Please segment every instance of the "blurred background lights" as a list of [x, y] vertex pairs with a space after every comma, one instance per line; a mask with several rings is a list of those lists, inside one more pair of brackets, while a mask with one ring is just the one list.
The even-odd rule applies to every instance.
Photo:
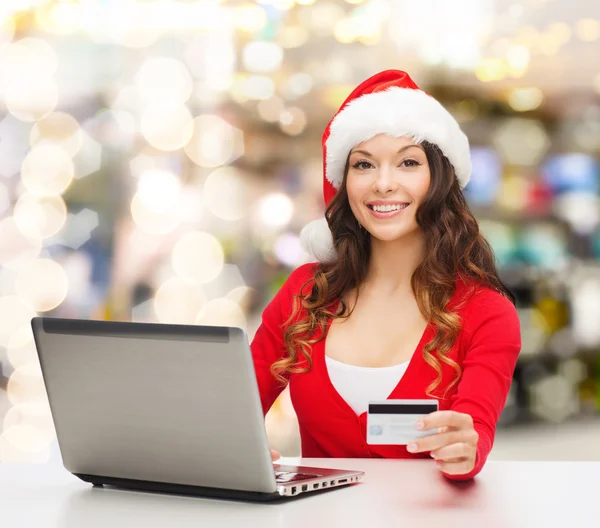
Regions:
[[565, 420], [574, 413], [578, 411], [579, 405], [573, 386], [567, 379], [559, 375], [552, 375], [543, 378], [533, 384], [530, 390], [530, 397], [532, 401], [532, 412], [539, 417], [552, 422], [561, 422]]
[[62, 266], [57, 262], [50, 259], [38, 259], [24, 266], [19, 272], [16, 282], [16, 291], [20, 298], [26, 301], [32, 308], [38, 312], [46, 312], [54, 309], [63, 302], [67, 295], [68, 289], [68, 278], [66, 273]]
[[241, 130], [231, 125], [216, 115], [201, 115], [194, 119], [193, 130], [193, 135], [185, 147], [185, 151], [193, 162], [200, 166], [207, 167], [215, 167], [232, 162], [244, 153], [243, 134]]
[[576, 341], [581, 345], [591, 349], [600, 345], [600, 310], [600, 277], [586, 277], [579, 282], [573, 292], [573, 331]]
[[225, 298], [217, 298], [206, 303], [199, 312], [195, 320], [195, 324], [213, 326], [232, 326], [241, 328], [245, 330], [247, 325], [245, 316], [239, 305], [233, 300]]
[[7, 295], [0, 298], [0, 346], [7, 347], [14, 332], [22, 326], [30, 323], [31, 319], [37, 315], [30, 305], [16, 295]]
[[234, 12], [234, 22], [236, 27], [244, 31], [251, 32], [257, 32], [265, 28], [268, 21], [268, 17], [266, 11], [261, 6], [248, 3], [243, 5], [237, 6]]
[[174, 269], [178, 276], [187, 281], [193, 283], [208, 283], [218, 276], [222, 269], [224, 262], [224, 254], [223, 249], [219, 241], [212, 235], [205, 232], [198, 231], [188, 233], [182, 236], [175, 245], [172, 252], [172, 264]]
[[0, 215], [4, 214], [10, 206], [11, 204], [8, 187], [0, 181]]
[[284, 233], [278, 237], [274, 244], [273, 251], [279, 261], [291, 267], [296, 267], [302, 263], [308, 256], [301, 246], [299, 237], [292, 233]]
[[23, 161], [21, 175], [22, 180], [27, 190], [34, 194], [41, 196], [49, 196], [61, 194], [65, 191], [71, 182], [74, 176], [74, 166], [72, 161], [68, 155], [62, 148], [52, 145], [42, 145], [38, 146], [34, 146]]
[[244, 217], [246, 213], [248, 197], [247, 190], [244, 180], [237, 170], [231, 167], [222, 167], [214, 170], [207, 178], [205, 182], [203, 197], [205, 206], [216, 216], [224, 220], [233, 221]]
[[67, 207], [61, 195], [41, 197], [28, 193], [23, 193], [14, 206], [14, 221], [21, 232], [28, 237], [35, 239], [45, 239], [50, 237], [57, 233], [65, 224], [67, 216]]
[[40, 254], [42, 245], [41, 238], [36, 237], [32, 238], [24, 234], [13, 217], [7, 217], [0, 221], [0, 264], [12, 270], [18, 270], [25, 262], [35, 259]]
[[138, 185], [138, 190], [137, 195], [142, 204], [149, 209], [154, 211], [161, 212], [167, 211], [176, 206], [181, 190], [181, 184], [179, 178], [171, 172], [163, 170], [148, 170], [140, 175]]
[[266, 121], [273, 123], [279, 121], [281, 115], [284, 109], [284, 104], [281, 98], [274, 96], [272, 98], [260, 101], [257, 106], [257, 109], [261, 118]]
[[280, 193], [272, 193], [267, 195], [258, 202], [258, 215], [259, 219], [265, 226], [274, 227], [285, 227], [290, 221], [294, 211], [294, 206], [292, 201], [286, 194]]
[[15, 369], [25, 364], [39, 362], [31, 326], [28, 322], [15, 329], [9, 339], [7, 347], [7, 355], [10, 363]]
[[279, 69], [283, 60], [283, 49], [277, 44], [273, 42], [263, 41], [255, 41], [247, 44], [244, 49], [242, 54], [243, 64], [246, 70], [250, 72], [261, 73], [270, 73]]
[[512, 164], [519, 165], [531, 166], [539, 163], [541, 159], [548, 149], [550, 145], [550, 141], [542, 125], [537, 121], [514, 118], [511, 118], [501, 125], [492, 139], [493, 143], [507, 161]]
[[305, 129], [307, 122], [306, 114], [302, 109], [295, 107], [291, 107], [282, 111], [280, 118], [280, 128], [286, 133], [293, 136], [301, 134]]
[[8, 381], [7, 392], [10, 401], [15, 405], [26, 402], [39, 402], [46, 405], [48, 401], [39, 363], [31, 363], [15, 368]]
[[159, 150], [170, 151], [176, 150], [183, 147], [191, 139], [194, 129], [194, 125], [192, 115], [188, 109], [184, 104], [175, 102], [171, 103], [165, 102], [148, 107], [143, 112], [141, 119], [141, 130], [142, 134], [148, 143]]
[[533, 110], [539, 107], [543, 100], [543, 92], [538, 88], [532, 87], [530, 88], [516, 88], [511, 91], [508, 98], [508, 101], [510, 105], [514, 110], [523, 112]]
[[[132, 199], [130, 208], [132, 217], [136, 225], [145, 232], [153, 234], [164, 234], [169, 233], [179, 226], [183, 218], [183, 212], [176, 202], [171, 203], [167, 209], [164, 204], [152, 197], [155, 195], [153, 190], [146, 190], [146, 202], [143, 201], [139, 193], [136, 193]], [[154, 209], [154, 205], [158, 205], [158, 209]], [[148, 201], [152, 204], [148, 206]]]
[[193, 285], [186, 281], [178, 277], [171, 277], [160, 286], [157, 291], [154, 300], [154, 310], [159, 322], [163, 323], [180, 324], [194, 324], [197, 314], [206, 302], [206, 298], [200, 285]]
[[32, 146], [44, 144], [48, 143], [59, 147], [67, 154], [72, 157], [76, 155], [80, 149], [83, 143], [83, 134], [79, 124], [73, 116], [63, 112], [53, 112], [35, 123], [31, 129], [30, 142]]
[[[5, 416], [4, 423], [5, 432], [12, 427], [25, 425], [34, 426], [37, 430], [37, 437], [43, 445], [51, 441], [55, 438], [55, 431], [49, 406], [39, 402], [25, 402], [12, 407]], [[22, 448], [22, 446], [16, 446]]]
[[135, 78], [135, 83], [138, 91], [141, 96], [143, 103], [147, 104], [152, 103], [161, 103], [167, 101], [171, 103], [184, 103], [188, 100], [192, 93], [193, 87], [193, 80], [186, 66], [181, 62], [172, 58], [164, 57], [154, 57], [146, 60], [139, 70]]
[[556, 198], [556, 201], [554, 206], [557, 216], [567, 221], [572, 227], [574, 231], [583, 235], [590, 235], [600, 224], [600, 199], [594, 195], [582, 192], [573, 192], [571, 193], [566, 193]]

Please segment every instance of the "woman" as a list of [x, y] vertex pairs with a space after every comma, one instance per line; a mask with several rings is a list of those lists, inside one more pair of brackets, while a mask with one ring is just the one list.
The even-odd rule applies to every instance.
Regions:
[[[419, 89], [405, 72], [389, 69], [366, 80], [350, 94], [323, 134], [325, 218], [308, 224], [301, 233], [302, 242], [318, 261], [296, 268], [263, 313], [262, 322], [251, 345], [264, 414], [287, 384], [298, 419], [304, 457], [339, 457], [434, 458], [445, 476], [457, 480], [470, 479], [481, 470], [493, 445], [496, 424], [507, 397], [520, 347], [520, 328], [513, 297], [497, 276], [492, 249], [481, 235], [462, 194], [471, 172], [468, 140], [452, 116], [437, 101]], [[367, 402], [382, 399], [437, 399], [440, 410], [415, 423], [415, 429], [435, 431], [406, 445], [369, 445], [366, 440]]]

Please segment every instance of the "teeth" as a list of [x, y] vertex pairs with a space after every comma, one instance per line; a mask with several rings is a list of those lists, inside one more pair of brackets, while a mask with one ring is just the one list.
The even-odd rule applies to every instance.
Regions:
[[387, 212], [396, 211], [402, 209], [403, 209], [408, 205], [404, 204], [402, 205], [389, 205], [385, 206], [377, 205], [372, 206], [373, 210], [377, 211], [378, 212]]

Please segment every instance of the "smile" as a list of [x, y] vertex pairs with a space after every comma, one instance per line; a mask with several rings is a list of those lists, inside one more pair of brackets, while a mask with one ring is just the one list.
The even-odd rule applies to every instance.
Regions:
[[390, 218], [395, 216], [399, 214], [407, 208], [411, 204], [398, 204], [386, 206], [372, 205], [367, 206], [371, 214], [377, 218]]

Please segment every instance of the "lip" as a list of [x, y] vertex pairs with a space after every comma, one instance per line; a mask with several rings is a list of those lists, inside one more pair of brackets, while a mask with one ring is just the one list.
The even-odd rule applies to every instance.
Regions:
[[393, 201], [385, 200], [374, 200], [376, 201], [371, 201], [366, 203], [367, 206], [372, 205], [372, 206], [377, 205], [397, 205], [410, 204], [410, 202]]

